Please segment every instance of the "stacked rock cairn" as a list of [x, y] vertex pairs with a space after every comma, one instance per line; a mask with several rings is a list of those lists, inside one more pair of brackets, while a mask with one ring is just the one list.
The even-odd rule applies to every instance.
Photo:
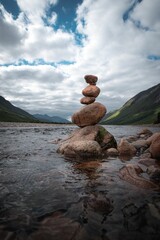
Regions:
[[108, 148], [116, 148], [117, 146], [116, 140], [114, 139], [113, 135], [108, 132], [103, 126], [97, 125], [102, 119], [105, 115], [107, 111], [105, 106], [100, 103], [95, 101], [100, 92], [100, 88], [96, 86], [98, 80], [97, 76], [91, 75], [86, 75], [84, 78], [88, 86], [82, 90], [83, 98], [81, 98], [80, 103], [86, 105], [73, 114], [72, 118], [72, 122], [81, 128], [79, 128], [73, 131], [73, 133], [66, 139], [61, 141], [59, 147], [57, 151], [62, 154], [66, 156], [77, 157], [92, 157], [102, 156]]
[[96, 102], [95, 101], [98, 96], [100, 92], [100, 88], [96, 86], [96, 83], [98, 79], [96, 76], [92, 75], [86, 75], [84, 78], [89, 85], [84, 89], [82, 90], [82, 94], [85, 96], [80, 100], [81, 104], [84, 104], [88, 106], [82, 108], [77, 112], [73, 114], [72, 118], [72, 122], [80, 127], [88, 126], [97, 124], [104, 116], [106, 113], [106, 107], [100, 103]]

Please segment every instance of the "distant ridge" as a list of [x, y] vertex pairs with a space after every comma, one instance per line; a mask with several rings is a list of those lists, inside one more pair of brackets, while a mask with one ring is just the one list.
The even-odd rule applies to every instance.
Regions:
[[40, 122], [32, 116], [32, 115], [25, 111], [13, 105], [3, 97], [1, 95], [0, 98], [0, 122]]
[[46, 114], [42, 115], [43, 114], [34, 114], [33, 116], [39, 120], [44, 122], [57, 123], [70, 123], [70, 121], [68, 121], [68, 120], [57, 116], [53, 116], [51, 117]]
[[117, 125], [134, 124], [148, 124], [159, 123], [160, 119], [160, 84], [159, 84], [146, 90], [139, 93], [132, 98], [123, 105], [120, 109], [114, 111], [114, 112], [106, 114], [106, 119], [103, 119], [102, 125], [103, 124]]

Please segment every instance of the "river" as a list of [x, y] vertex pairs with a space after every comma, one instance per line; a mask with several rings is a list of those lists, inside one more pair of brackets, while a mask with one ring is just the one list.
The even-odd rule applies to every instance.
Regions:
[[[137, 240], [156, 240], [160, 239], [160, 192], [147, 189], [140, 189], [124, 181], [119, 178], [119, 169], [123, 167], [127, 162], [123, 159], [117, 158], [88, 159], [78, 160], [65, 158], [56, 152], [58, 146], [52, 142], [57, 138], [64, 139], [77, 127], [70, 125], [34, 124], [28, 124], [0, 123], [0, 239], [3, 240], [17, 239], [22, 240], [82, 240], [120, 240], [118, 239]], [[117, 142], [123, 137], [137, 134], [145, 126], [103, 126], [116, 137]], [[160, 128], [154, 127], [146, 127], [153, 132], [158, 132]], [[127, 161], [135, 164], [138, 160], [138, 156]]]

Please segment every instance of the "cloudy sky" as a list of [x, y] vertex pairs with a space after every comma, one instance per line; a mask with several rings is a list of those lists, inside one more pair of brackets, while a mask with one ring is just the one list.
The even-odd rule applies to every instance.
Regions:
[[0, 95], [4, 97], [15, 105], [31, 113], [44, 113], [68, 118], [77, 110], [82, 106], [79, 101], [82, 96], [81, 92], [86, 86], [83, 76], [87, 74], [93, 74], [99, 77], [97, 84], [101, 89], [101, 93], [96, 100], [106, 105], [108, 112], [120, 107], [129, 99], [141, 91], [145, 90], [159, 83], [160, 81], [160, 0], [46, 0], [0, 0]]

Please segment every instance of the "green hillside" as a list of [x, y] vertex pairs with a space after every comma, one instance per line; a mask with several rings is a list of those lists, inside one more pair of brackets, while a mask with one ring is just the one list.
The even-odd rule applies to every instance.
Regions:
[[106, 118], [103, 122], [103, 124], [123, 125], [128, 124], [145, 124], [158, 123], [158, 114], [160, 114], [160, 84], [157, 85], [142, 92], [136, 95], [128, 101], [119, 109], [115, 111]]
[[11, 103], [1, 96], [0, 97], [0, 122], [37, 122], [38, 120], [32, 116], [32, 115], [21, 109], [16, 107], [13, 105]]

